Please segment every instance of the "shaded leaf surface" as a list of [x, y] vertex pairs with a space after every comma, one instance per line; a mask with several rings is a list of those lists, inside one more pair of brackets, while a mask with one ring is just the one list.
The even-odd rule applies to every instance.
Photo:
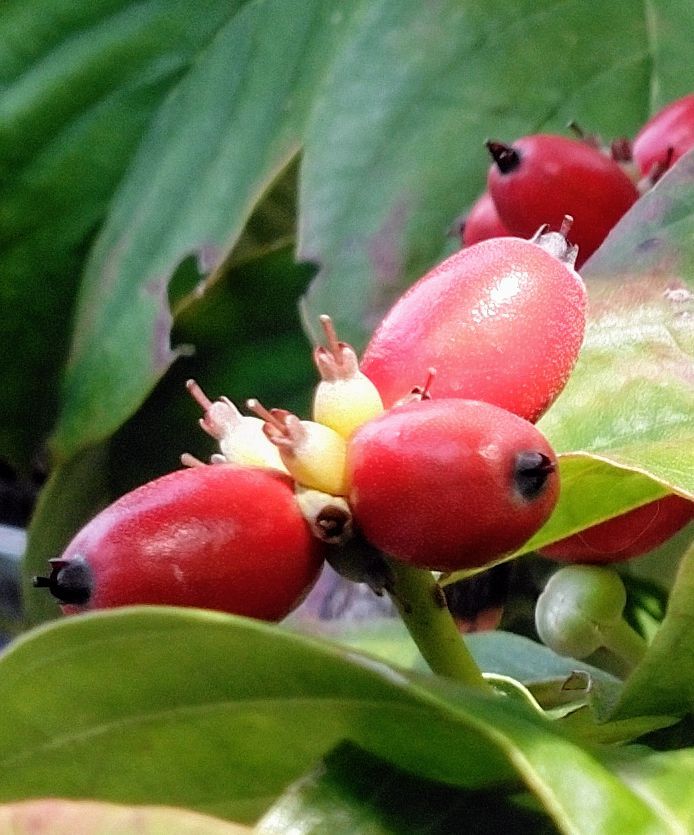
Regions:
[[0, 423], [0, 455], [24, 464], [54, 420], [58, 402], [58, 378], [70, 337], [70, 318], [87, 241], [105, 214], [114, 189], [120, 181], [153, 111], [225, 20], [233, 17], [243, 0], [202, 0], [193, 16], [186, 0], [97, 0], [93, 2], [9, 0], [3, 4], [0, 26], [0, 195], [3, 208], [0, 219], [0, 382], [4, 395], [3, 419]]
[[538, 835], [557, 831], [547, 819], [498, 792], [466, 792], [444, 785], [418, 779], [350, 745], [343, 745], [328, 755], [322, 763], [289, 788], [256, 826], [257, 835], [275, 835], [282, 832], [299, 831], [308, 835], [326, 834], [335, 835], [382, 835], [409, 832], [434, 835], [462, 831], [493, 835], [505, 830], [512, 819], [514, 833]]

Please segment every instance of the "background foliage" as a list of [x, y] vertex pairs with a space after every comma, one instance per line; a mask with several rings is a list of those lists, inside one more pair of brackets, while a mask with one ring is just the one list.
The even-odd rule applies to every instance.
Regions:
[[[351, 0], [203, 0], [194, 8], [181, 0], [7, 0], [0, 18], [0, 363], [0, 457], [22, 473], [47, 460], [51, 471], [32, 522], [24, 576], [36, 574], [96, 509], [135, 484], [176, 467], [182, 450], [206, 457], [212, 449], [196, 428], [197, 408], [184, 397], [183, 380], [195, 375], [212, 396], [252, 397], [304, 411], [314, 376], [296, 304], [311, 335], [319, 313], [331, 313], [341, 334], [361, 348], [381, 314], [403, 289], [458, 243], [448, 232], [483, 187], [487, 165], [482, 140], [563, 130], [570, 119], [607, 138], [633, 134], [655, 108], [694, 89], [694, 9], [688, 0], [654, 0], [607, 5], [591, 0], [494, 2]], [[623, 757], [585, 747], [595, 723], [565, 731], [547, 723], [524, 704], [492, 705], [334, 647], [232, 619], [198, 613], [138, 611], [86, 618], [29, 633], [1, 659], [4, 714], [0, 727], [0, 767], [5, 800], [52, 794], [133, 802], [177, 804], [249, 822], [272, 804], [284, 821], [343, 802], [346, 815], [369, 815], [375, 831], [392, 831], [378, 799], [344, 777], [355, 758], [387, 796], [402, 767], [415, 779], [448, 783], [423, 793], [438, 800], [423, 813], [432, 832], [462, 803], [484, 822], [487, 790], [532, 832], [549, 817], [562, 831], [637, 832], [687, 832], [693, 811], [684, 789], [694, 769], [690, 750], [634, 749]], [[527, 550], [672, 491], [694, 497], [691, 290], [694, 279], [694, 157], [687, 157], [633, 208], [585, 268], [592, 302], [585, 349], [569, 387], [541, 424], [562, 457], [563, 495], [558, 511]], [[681, 562], [665, 626], [621, 696], [610, 734], [626, 739], [675, 722], [691, 708], [692, 557]], [[57, 614], [47, 597], [27, 593], [27, 619], [37, 623]], [[485, 668], [527, 681], [498, 649]], [[305, 771], [309, 776], [281, 800], [279, 794]], [[689, 539], [681, 537], [669, 563], [677, 562]], [[161, 778], [156, 787], [142, 778], [146, 769]], [[359, 746], [329, 751], [344, 738]], [[576, 798], [595, 797], [590, 813]], [[253, 659], [243, 649], [257, 641]]]

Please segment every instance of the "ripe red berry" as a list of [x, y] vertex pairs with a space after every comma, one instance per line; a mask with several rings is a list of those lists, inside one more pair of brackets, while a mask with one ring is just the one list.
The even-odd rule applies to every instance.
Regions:
[[543, 548], [540, 553], [557, 561], [606, 564], [621, 561], [645, 554], [663, 543], [694, 518], [694, 503], [683, 497], [673, 494], [591, 527]]
[[539, 134], [523, 137], [510, 145], [489, 141], [487, 145], [494, 162], [488, 174], [488, 187], [502, 222], [514, 235], [529, 236], [543, 223], [558, 223], [567, 213], [574, 218], [570, 239], [579, 247], [577, 266], [581, 265], [600, 245], [610, 230], [638, 198], [637, 188], [617, 162], [585, 142], [554, 135]]
[[63, 605], [64, 613], [137, 604], [156, 604], [201, 607], [273, 621], [283, 618], [297, 605], [316, 580], [322, 563], [322, 543], [313, 537], [295, 501], [292, 480], [275, 470], [221, 464], [194, 467], [173, 472], [126, 494], [95, 517], [76, 535], [60, 558], [53, 560], [50, 578], [37, 578], [36, 585], [47, 586]]
[[586, 295], [584, 284], [572, 266], [570, 249], [558, 256], [546, 250], [559, 243], [566, 251], [566, 241], [557, 233], [549, 233], [532, 242], [515, 238], [492, 239], [456, 253], [428, 273], [402, 296], [386, 315], [367, 346], [361, 365], [362, 370], [376, 385], [386, 407], [390, 407], [435, 369], [434, 396], [481, 400], [499, 406], [534, 422], [559, 395], [576, 361], [584, 334]]
[[356, 523], [368, 541], [390, 555], [422, 567], [447, 571], [483, 565], [518, 548], [545, 522], [556, 503], [559, 487], [555, 456], [547, 441], [531, 423], [488, 403], [454, 399], [415, 401], [395, 408], [363, 425], [352, 437], [348, 446], [347, 469], [350, 502]]
[[473, 205], [461, 225], [460, 232], [462, 246], [470, 246], [481, 241], [497, 237], [503, 237], [512, 235], [499, 218], [498, 212], [489, 192], [484, 192]]
[[694, 94], [690, 94], [671, 103], [656, 113], [641, 129], [634, 140], [632, 151], [633, 157], [643, 175], [648, 176], [654, 181], [679, 158], [694, 146]]

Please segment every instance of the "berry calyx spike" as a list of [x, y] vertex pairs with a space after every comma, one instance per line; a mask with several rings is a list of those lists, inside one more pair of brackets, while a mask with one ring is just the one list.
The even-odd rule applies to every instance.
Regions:
[[270, 442], [277, 447], [282, 461], [293, 478], [300, 484], [336, 496], [345, 495], [347, 490], [345, 480], [346, 441], [341, 435], [328, 426], [312, 421], [302, 421], [295, 415], [285, 410], [276, 409], [268, 410], [256, 399], [248, 399], [246, 407], [264, 421], [263, 431]]
[[487, 140], [485, 144], [488, 150], [499, 170], [503, 174], [510, 173], [520, 165], [521, 157], [518, 151], [511, 146], [497, 141]]
[[436, 375], [436, 370], [433, 366], [427, 369], [427, 375], [423, 386], [418, 385], [413, 387], [409, 393], [395, 403], [396, 406], [404, 405], [408, 403], [427, 400], [431, 399], [430, 389]]
[[36, 588], [48, 588], [52, 595], [63, 604], [70, 605], [83, 605], [89, 602], [92, 592], [93, 582], [90, 568], [86, 560], [78, 554], [69, 560], [61, 558], [55, 558], [48, 560], [52, 571], [48, 577], [38, 576], [33, 578], [32, 585]]
[[566, 214], [563, 218], [558, 232], [551, 232], [548, 224], [542, 224], [531, 239], [531, 242], [537, 245], [569, 267], [574, 268], [579, 250], [578, 245], [571, 243], [568, 237], [574, 222], [573, 216]]
[[[228, 398], [222, 396], [213, 403], [195, 380], [189, 379], [186, 383], [187, 390], [203, 410], [204, 416], [199, 421], [201, 428], [209, 435], [218, 441], [223, 458], [226, 462], [249, 466], [274, 468], [286, 472], [286, 469], [277, 450], [267, 439], [263, 430], [263, 421], [249, 416], [244, 416]], [[197, 466], [199, 462], [192, 456], [186, 453], [182, 463], [186, 466]]]
[[185, 467], [191, 468], [196, 467], [202, 467], [207, 466], [205, 463], [190, 453], [185, 453], [181, 454], [180, 459], [181, 464]]
[[356, 353], [350, 345], [338, 339], [332, 320], [328, 315], [319, 316], [326, 338], [327, 346], [318, 346], [313, 353], [314, 361], [322, 379], [314, 393], [312, 413], [314, 421], [329, 427], [345, 438], [349, 437], [358, 427], [383, 411], [383, 404], [376, 386], [360, 370]]

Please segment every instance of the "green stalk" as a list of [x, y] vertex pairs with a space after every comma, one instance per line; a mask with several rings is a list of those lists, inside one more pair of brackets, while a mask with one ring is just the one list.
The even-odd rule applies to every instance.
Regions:
[[625, 620], [620, 619], [610, 624], [597, 626], [597, 630], [603, 640], [605, 647], [614, 654], [623, 660], [631, 667], [636, 666], [642, 659], [647, 649], [647, 643]]
[[442, 590], [430, 571], [413, 567], [395, 560], [388, 560], [392, 572], [389, 592], [410, 634], [432, 671], [437, 674], [490, 693], [495, 691], [485, 680], [465, 644], [448, 609]]

